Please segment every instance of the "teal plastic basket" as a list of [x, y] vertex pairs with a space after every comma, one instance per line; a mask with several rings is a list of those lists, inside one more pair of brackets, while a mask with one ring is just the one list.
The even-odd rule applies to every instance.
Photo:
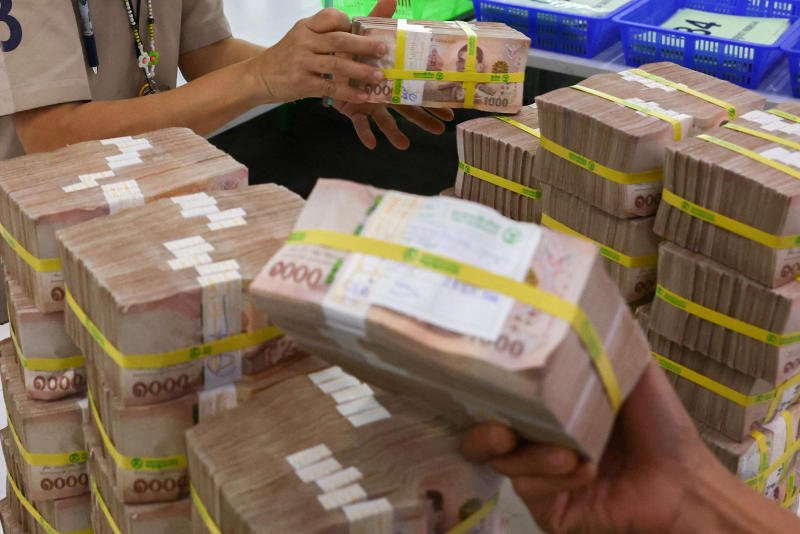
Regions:
[[[472, 0], [397, 0], [397, 7], [394, 18], [425, 20], [449, 20], [460, 17], [473, 10]], [[377, 0], [333, 0], [333, 7], [347, 13], [350, 17], [367, 16], [375, 5]], [[326, 5], [324, 0], [320, 4]]]

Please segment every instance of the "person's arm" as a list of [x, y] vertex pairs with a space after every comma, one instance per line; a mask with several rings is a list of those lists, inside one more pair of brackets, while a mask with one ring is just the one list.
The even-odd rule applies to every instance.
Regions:
[[[383, 76], [380, 70], [333, 53], [349, 55], [381, 57], [387, 52], [385, 45], [375, 40], [350, 34], [350, 21], [345, 14], [335, 10], [324, 10], [312, 17], [299, 21], [281, 41], [274, 46], [251, 55], [255, 50], [234, 40], [216, 43], [203, 52], [190, 53], [181, 58], [190, 77], [203, 73], [178, 89], [142, 98], [111, 101], [74, 102], [40, 108], [15, 114], [14, 121], [20, 139], [27, 153], [50, 150], [79, 141], [134, 134], [170, 126], [186, 126], [201, 135], [208, 134], [255, 106], [272, 102], [285, 102], [301, 98], [327, 96], [346, 102], [359, 103], [367, 100], [367, 94], [351, 86], [349, 79], [372, 83]], [[218, 60], [208, 59], [216, 44], [233, 50], [234, 55]], [[215, 70], [198, 65], [202, 60], [226, 62], [225, 66]], [[327, 80], [321, 76], [326, 73], [333, 73], [333, 80]], [[250, 56], [240, 61], [234, 61], [243, 56]]]
[[265, 48], [256, 44], [233, 37], [229, 37], [201, 48], [179, 55], [179, 67], [182, 74], [187, 81], [191, 81], [209, 73], [252, 58], [263, 52]]
[[689, 417], [660, 368], [653, 362], [623, 406], [611, 440], [598, 466], [580, 461], [575, 452], [558, 446], [522, 443], [511, 429], [499, 424], [488, 423], [472, 428], [463, 442], [462, 451], [467, 458], [476, 462], [488, 462], [498, 472], [510, 477], [514, 488], [541, 527], [552, 532], [644, 532], [699, 533], [740, 532], [758, 534], [769, 532], [773, 534], [800, 532], [800, 519], [756, 493], [724, 468], [701, 441]]

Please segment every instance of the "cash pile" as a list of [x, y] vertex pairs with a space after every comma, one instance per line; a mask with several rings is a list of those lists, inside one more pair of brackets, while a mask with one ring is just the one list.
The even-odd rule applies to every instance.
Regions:
[[[404, 397], [377, 390], [334, 366], [313, 373], [297, 372], [241, 406], [203, 422], [186, 433], [193, 492], [195, 532], [210, 531], [209, 522], [223, 532], [431, 532], [505, 532], [503, 519], [495, 506], [501, 479], [485, 467], [467, 464], [458, 452], [461, 428], [442, 415]], [[208, 511], [206, 522], [199, 510]]]
[[658, 240], [652, 229], [660, 196], [664, 151], [677, 141], [714, 127], [742, 112], [761, 107], [763, 98], [733, 85], [670, 63], [656, 63], [620, 73], [596, 75], [572, 87], [557, 90], [537, 97], [541, 134], [541, 146], [535, 161], [534, 174], [543, 185], [543, 225], [595, 242], [601, 247], [607, 269], [629, 303], [649, 298], [655, 285]]
[[353, 33], [367, 36], [385, 43], [389, 52], [381, 59], [361, 57], [360, 61], [382, 69], [386, 79], [373, 85], [362, 85], [362, 89], [369, 93], [369, 102], [448, 108], [472, 108], [493, 112], [516, 113], [522, 105], [524, 77], [530, 38], [504, 24], [487, 22], [416, 21], [363, 17], [353, 18]]
[[505, 216], [519, 221], [539, 222], [541, 218], [541, 188], [533, 173], [533, 164], [539, 144], [538, 113], [535, 105], [523, 107], [519, 113], [513, 116], [484, 117], [463, 122], [457, 126], [457, 141], [459, 164], [455, 185], [455, 197], [470, 200], [492, 207]]
[[561, 89], [537, 97], [542, 142], [535, 161], [534, 174], [542, 181], [575, 195], [609, 213], [621, 218], [653, 215], [657, 209], [665, 150], [680, 140], [715, 127], [732, 118], [763, 106], [764, 98], [730, 83], [669, 63], [654, 63], [618, 73], [592, 76], [575, 86]]
[[724, 462], [760, 492], [788, 506], [794, 503], [799, 485], [795, 479], [799, 442], [797, 436], [800, 390], [800, 282], [792, 280], [796, 272], [792, 266], [800, 251], [794, 242], [800, 226], [795, 198], [800, 192], [796, 155], [800, 149], [800, 105], [786, 103], [768, 112], [752, 111], [717, 129], [667, 149], [663, 197], [656, 219], [655, 230], [669, 241], [660, 247], [657, 294], [650, 311], [649, 336], [656, 357], [672, 378], [679, 396], [698, 423], [705, 440]]
[[597, 208], [577, 197], [545, 183], [542, 188], [543, 194], [543, 214], [542, 225], [593, 242], [599, 246], [605, 268], [613, 281], [617, 284], [624, 299], [632, 303], [648, 298], [655, 289], [658, 248], [659, 239], [653, 231], [653, 216], [628, 219], [620, 219]]
[[172, 128], [130, 137], [80, 143], [50, 153], [34, 154], [0, 162], [0, 222], [3, 236], [9, 246], [2, 246], [3, 260], [6, 267], [42, 312], [63, 311], [63, 284], [58, 260], [55, 234], [58, 229], [160, 198], [197, 191], [232, 189], [247, 184], [247, 169], [203, 139], [187, 129]]
[[656, 232], [681, 246], [710, 257], [771, 288], [787, 283], [800, 273], [800, 164], [797, 157], [800, 152], [800, 103], [785, 103], [767, 112], [750, 112], [732, 123], [675, 147], [667, 151], [665, 181], [665, 201], [660, 208], [655, 223]]
[[130, 524], [128, 506], [175, 501], [188, 493], [184, 432], [197, 421], [238, 402], [234, 382], [248, 373], [256, 375], [248, 383], [257, 388], [259, 375], [268, 367], [295, 356], [295, 347], [251, 303], [247, 291], [250, 281], [286, 239], [303, 204], [302, 199], [280, 186], [264, 185], [231, 192], [199, 193], [165, 199], [58, 231], [59, 253], [64, 269], [67, 332], [86, 357], [89, 395], [88, 420], [96, 436], [98, 465], [106, 461], [101, 491], [117, 525]]
[[79, 402], [76, 396], [50, 402], [36, 401], [27, 397], [12, 343], [7, 340], [0, 343], [0, 373], [3, 379], [2, 389], [8, 413], [9, 426], [0, 433], [3, 452], [8, 470], [7, 490], [8, 516], [3, 519], [28, 532], [47, 532], [47, 527], [38, 522], [26, 507], [34, 509], [49, 526], [61, 532], [83, 531], [89, 527], [88, 477], [85, 467], [85, 455]]
[[[320, 180], [312, 193], [288, 243], [270, 260], [250, 287], [260, 307], [302, 347], [381, 387], [412, 391], [446, 413], [463, 416], [466, 408], [476, 416], [492, 416], [508, 422], [526, 436], [567, 444], [596, 459], [603, 450], [618, 404], [635, 384], [648, 359], [647, 343], [612, 282], [599, 266], [601, 259], [595, 246], [530, 224], [512, 221], [479, 204], [443, 197], [420, 197], [334, 180]], [[571, 325], [560, 317], [577, 317]]]

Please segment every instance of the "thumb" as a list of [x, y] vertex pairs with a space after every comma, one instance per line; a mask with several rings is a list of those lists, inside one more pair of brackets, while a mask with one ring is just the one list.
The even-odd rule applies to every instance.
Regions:
[[375, 6], [370, 13], [369, 16], [373, 17], [377, 17], [390, 18], [394, 15], [396, 8], [396, 0], [378, 0]]

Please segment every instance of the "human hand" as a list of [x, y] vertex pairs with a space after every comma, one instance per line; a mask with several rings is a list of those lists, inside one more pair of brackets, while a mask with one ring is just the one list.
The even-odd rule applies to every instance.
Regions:
[[[798, 524], [776, 505], [772, 505], [736, 479], [721, 466], [700, 440], [690, 419], [663, 373], [655, 364], [651, 364], [623, 406], [612, 437], [598, 466], [582, 462], [573, 451], [558, 446], [525, 444], [507, 427], [497, 424], [484, 424], [471, 429], [462, 445], [462, 453], [474, 462], [488, 462], [498, 472], [510, 477], [514, 488], [541, 527], [552, 532], [603, 532], [607, 531], [664, 532], [702, 532], [710, 526], [737, 519], [731, 507], [741, 510], [753, 505], [768, 515], [767, 524]], [[753, 515], [742, 514], [747, 524], [736, 523], [738, 532], [755, 523]], [[714, 516], [715, 506], [726, 508], [719, 514], [727, 519]]]
[[373, 85], [384, 78], [382, 70], [353, 60], [353, 56], [381, 58], [388, 52], [386, 45], [374, 39], [350, 33], [351, 23], [346, 13], [333, 9], [324, 9], [313, 16], [299, 21], [277, 44], [265, 50], [253, 59], [257, 67], [256, 71], [260, 77], [266, 102], [282, 102], [311, 97], [333, 98], [342, 102], [359, 103], [367, 101], [368, 93], [350, 85], [350, 79]]
[[[424, 130], [434, 134], [442, 134], [445, 128], [442, 121], [451, 121], [454, 116], [452, 110], [446, 109], [425, 108], [410, 106], [388, 106], [382, 104], [335, 101], [333, 106], [341, 113], [351, 119], [357, 135], [362, 144], [371, 150], [377, 146], [377, 141], [370, 124], [370, 118], [374, 121], [379, 130], [384, 134], [393, 146], [401, 150], [407, 149], [411, 143], [408, 138], [400, 129], [396, 120], [389, 111], [390, 108], [408, 120]], [[389, 18], [393, 16], [396, 8], [396, 0], [379, 0], [370, 13], [370, 16]]]
[[435, 134], [444, 133], [445, 127], [442, 121], [449, 121], [453, 119], [454, 115], [451, 109], [424, 108], [411, 106], [400, 106], [369, 103], [362, 103], [358, 104], [339, 101], [335, 101], [334, 106], [339, 112], [351, 119], [357, 136], [364, 146], [372, 150], [377, 146], [377, 141], [370, 124], [370, 118], [374, 121], [379, 130], [383, 133], [393, 146], [401, 150], [407, 149], [411, 142], [399, 127], [396, 120], [388, 110], [392, 109], [409, 121], [426, 131]]

